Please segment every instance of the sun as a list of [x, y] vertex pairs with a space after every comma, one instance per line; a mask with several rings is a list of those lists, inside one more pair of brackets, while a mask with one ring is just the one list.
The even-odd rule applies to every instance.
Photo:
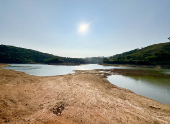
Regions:
[[79, 33], [86, 33], [88, 31], [89, 25], [88, 23], [84, 24], [86, 23], [82, 24], [80, 24], [78, 30]]

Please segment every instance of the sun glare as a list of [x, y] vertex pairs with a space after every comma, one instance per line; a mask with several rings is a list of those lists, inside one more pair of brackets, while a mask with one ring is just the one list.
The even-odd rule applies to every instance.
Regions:
[[89, 25], [90, 24], [83, 24], [79, 25], [78, 33], [79, 32], [80, 33], [84, 33], [88, 31]]

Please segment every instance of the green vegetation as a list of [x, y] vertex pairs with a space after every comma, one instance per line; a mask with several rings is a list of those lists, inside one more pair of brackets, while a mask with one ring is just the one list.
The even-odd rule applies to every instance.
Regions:
[[170, 42], [166, 43], [164, 43], [152, 45], [141, 49], [135, 49], [121, 54], [117, 54], [112, 56], [108, 58], [100, 57], [90, 57], [82, 59], [76, 58], [72, 58], [56, 56], [52, 55], [53, 54], [44, 53], [37, 51], [29, 49], [22, 48], [11, 46], [4, 45], [0, 45], [0, 63], [36, 63], [55, 64], [76, 64], [76, 65], [80, 64], [91, 63], [91, 64], [100, 63], [103, 61], [103, 63], [108, 64], [130, 64], [157, 65], [157, 64], [162, 65], [170, 65]]
[[157, 65], [155, 64], [164, 65], [170, 65], [170, 42], [166, 43], [162, 43], [149, 46], [141, 49], [137, 49], [126, 52], [112, 56], [109, 58], [108, 59], [106, 58], [103, 59], [103, 63], [108, 64], [137, 64], [146, 65], [144, 64], [153, 65]]
[[22, 48], [11, 46], [4, 45], [0, 45], [0, 63], [36, 63], [53, 64], [83, 64], [86, 62], [82, 59], [75, 58], [71, 58], [55, 56], [51, 54], [44, 53], [37, 51], [29, 49]]
[[61, 64], [68, 65], [66, 64], [70, 65], [68, 64], [73, 65], [85, 64], [85, 61], [82, 59], [75, 58], [63, 57], [54, 57], [49, 59], [48, 60], [47, 58], [46, 63], [51, 64]]
[[104, 57], [88, 57], [84, 58], [84, 61], [87, 63], [93, 64], [97, 64], [102, 63]]

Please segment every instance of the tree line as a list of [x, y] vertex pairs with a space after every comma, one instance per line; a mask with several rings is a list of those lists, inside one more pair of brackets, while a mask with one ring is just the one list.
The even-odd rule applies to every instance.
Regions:
[[82, 59], [76, 58], [72, 58], [56, 56], [52, 55], [53, 54], [44, 53], [37, 51], [29, 49], [22, 48], [13, 46], [5, 45], [0, 45], [0, 63], [38, 63], [51, 64], [49, 63], [56, 64], [60, 64], [65, 63], [70, 64], [68, 63], [81, 64], [85, 64], [86, 62]]
[[105, 58], [103, 59], [103, 63], [108, 64], [133, 64], [150, 65], [158, 65], [156, 64], [163, 65], [170, 65], [170, 42], [166, 43], [164, 43], [152, 45], [141, 49], [137, 49], [122, 53], [123, 54], [119, 54], [109, 57], [110, 58]]

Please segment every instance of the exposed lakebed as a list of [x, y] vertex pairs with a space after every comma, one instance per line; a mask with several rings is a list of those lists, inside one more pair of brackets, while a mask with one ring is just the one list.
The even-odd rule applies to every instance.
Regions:
[[[120, 87], [128, 89], [138, 94], [149, 98], [157, 101], [164, 104], [169, 104], [170, 106], [170, 78], [165, 77], [141, 76], [136, 75], [134, 76], [110, 75], [112, 76], [108, 76], [108, 79], [111, 83], [116, 85]], [[27, 73], [27, 74], [39, 76], [46, 76], [63, 75], [71, 73], [74, 73], [74, 70], [85, 70], [104, 69], [133, 69], [138, 70], [139, 68], [123, 67], [107, 66], [92, 64], [76, 66], [55, 65], [53, 65], [33, 64], [8, 64], [11, 65], [7, 67], [3, 67], [6, 69], [10, 69]], [[170, 70], [168, 69], [160, 69], [140, 68], [141, 70], [151, 70], [156, 71], [160, 73], [163, 73], [170, 74]]]

